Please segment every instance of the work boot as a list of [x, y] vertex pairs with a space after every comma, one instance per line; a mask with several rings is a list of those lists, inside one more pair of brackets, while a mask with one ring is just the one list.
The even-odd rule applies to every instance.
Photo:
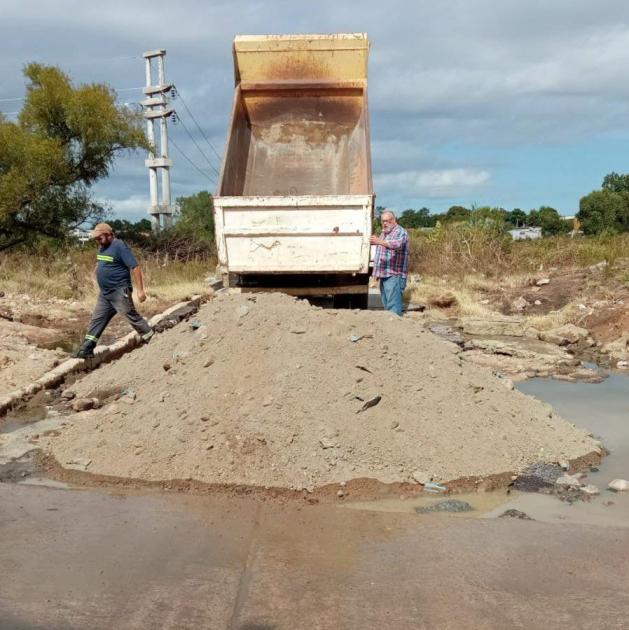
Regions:
[[148, 344], [154, 335], [155, 332], [152, 328], [150, 331], [145, 334], [140, 336], [143, 344]]
[[92, 342], [84, 342], [81, 346], [78, 351], [75, 352], [72, 356], [79, 359], [88, 359], [94, 357], [94, 350], [95, 344]]

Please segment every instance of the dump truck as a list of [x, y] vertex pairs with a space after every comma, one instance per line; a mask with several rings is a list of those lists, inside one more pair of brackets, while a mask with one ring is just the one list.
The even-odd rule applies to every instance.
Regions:
[[219, 272], [225, 285], [239, 287], [244, 291], [281, 291], [300, 296], [336, 296], [337, 302], [353, 306], [366, 306], [374, 200], [372, 183], [367, 96], [367, 64], [369, 44], [366, 34], [335, 34], [331, 35], [284, 35], [236, 36], [233, 43], [235, 92], [214, 207]]

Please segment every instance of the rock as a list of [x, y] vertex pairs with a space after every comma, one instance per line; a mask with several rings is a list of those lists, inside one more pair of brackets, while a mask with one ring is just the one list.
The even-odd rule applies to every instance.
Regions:
[[77, 470], [81, 470], [85, 471], [89, 467], [92, 462], [92, 460], [88, 458], [76, 458], [66, 461], [66, 467]]
[[474, 509], [468, 502], [454, 499], [441, 501], [433, 505], [426, 507], [418, 507], [414, 509], [416, 513], [447, 512], [451, 512], [456, 513], [473, 511]]
[[397, 429], [399, 426], [399, 422], [397, 421], [392, 421], [390, 425], [390, 428], [393, 430]]
[[539, 300], [535, 300], [534, 303], [535, 306], [539, 306], [543, 303]]
[[629, 332], [626, 332], [619, 338], [612, 342], [604, 344], [601, 349], [604, 353], [608, 354], [611, 360], [618, 362], [619, 361], [629, 361]]
[[434, 324], [429, 327], [430, 331], [445, 340], [458, 345], [463, 345], [464, 339], [462, 335], [457, 331], [453, 328], [449, 326], [441, 324]]
[[536, 462], [525, 469], [517, 478], [514, 482], [514, 488], [520, 491], [527, 492], [538, 492], [539, 490], [553, 487], [557, 479], [563, 475], [560, 465], [543, 462]]
[[550, 279], [548, 278], [542, 278], [538, 280], [535, 282], [536, 286], [542, 286], [547, 285], [550, 283]]
[[418, 484], [425, 485], [431, 481], [431, 475], [422, 471], [418, 470], [412, 473], [412, 477]]
[[169, 362], [165, 362], [162, 366], [164, 370], [165, 371], [169, 371], [171, 368], [172, 367], [170, 363]]
[[335, 440], [331, 439], [330, 437], [324, 436], [319, 441], [321, 448], [326, 449], [328, 449], [336, 447], [336, 444]]
[[344, 497], [344, 491], [340, 489], [337, 492], [337, 496], [340, 498]]
[[498, 335], [501, 336], [511, 336], [520, 337], [524, 336], [525, 326], [525, 320], [521, 317], [512, 317], [502, 316], [504, 317], [493, 319], [485, 318], [467, 317], [461, 318], [460, 323], [465, 333], [473, 335], [486, 336]]
[[617, 492], [621, 492], [629, 490], [629, 481], [624, 479], [614, 479], [608, 484], [608, 488]]
[[238, 318], [242, 318], [246, 316], [249, 312], [249, 308], [245, 305], [240, 305], [237, 310], [237, 314]]
[[61, 398], [65, 400], [71, 400], [75, 398], [77, 394], [73, 391], [68, 389], [69, 390], [64, 390], [61, 394]]
[[621, 360], [617, 362], [616, 367], [620, 369], [625, 369], [629, 367], [629, 361], [623, 360]]
[[367, 400], [361, 408], [356, 412], [357, 414], [363, 412], [368, 409], [375, 406], [381, 401], [381, 395], [377, 395]]
[[557, 479], [555, 483], [557, 486], [568, 487], [580, 487], [581, 483], [580, 478], [576, 475], [568, 475], [564, 474]]
[[577, 343], [588, 339], [589, 335], [588, 330], [576, 326], [572, 324], [568, 324], [546, 331], [542, 331], [540, 334], [540, 339], [547, 342], [562, 346]]
[[508, 509], [499, 516], [499, 518], [515, 518], [523, 520], [534, 520], [524, 512], [516, 509]]
[[208, 358], [203, 364], [204, 369], [205, 368], [209, 367], [214, 364], [214, 360], [212, 358]]
[[530, 305], [528, 301], [524, 298], [521, 295], [520, 297], [513, 301], [511, 305], [513, 309], [514, 310], [519, 311], [523, 311]]
[[598, 272], [602, 271], [608, 266], [608, 262], [606, 261], [602, 261], [598, 263], [590, 266], [587, 268], [592, 272]]
[[98, 399], [92, 398], [79, 398], [72, 403], [72, 409], [77, 412], [80, 412], [95, 408], [96, 404], [98, 403]]
[[427, 301], [429, 305], [438, 307], [439, 308], [448, 308], [453, 306], [457, 304], [457, 299], [455, 295], [449, 292], [443, 294], [430, 296]]
[[308, 331], [304, 328], [300, 327], [294, 327], [290, 329], [290, 333], [298, 335], [304, 334]]
[[598, 487], [592, 484], [587, 484], [587, 485], [580, 487], [580, 491], [588, 495], [596, 495], [600, 494], [600, 491]]

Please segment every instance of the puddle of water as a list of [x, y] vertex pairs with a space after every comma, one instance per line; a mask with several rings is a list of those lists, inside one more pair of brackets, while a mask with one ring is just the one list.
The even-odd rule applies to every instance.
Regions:
[[604, 489], [613, 478], [629, 478], [629, 377], [623, 374], [613, 373], [601, 383], [593, 384], [564, 382], [551, 379], [533, 379], [517, 383], [517, 388], [524, 393], [532, 395], [552, 405], [560, 415], [579, 426], [587, 429], [603, 442], [604, 446], [610, 451], [610, 455], [603, 459], [599, 472], [588, 475], [590, 482]]
[[[521, 493], [503, 507], [522, 510], [535, 519], [553, 522], [562, 521], [625, 527], [629, 527], [629, 493], [615, 493], [607, 490], [607, 484], [614, 478], [629, 479], [629, 377], [624, 374], [612, 373], [605, 381], [595, 384], [563, 382], [551, 379], [533, 379], [515, 384], [524, 393], [532, 395], [552, 405], [560, 415], [579, 426], [587, 429], [603, 442], [611, 454], [602, 460], [599, 471], [587, 474], [587, 482], [599, 487], [601, 494], [586, 502], [578, 502], [571, 505], [562, 502], [551, 495]], [[495, 510], [486, 516], [498, 516]]]
[[344, 503], [341, 507], [352, 509], [368, 511], [385, 512], [415, 513], [415, 508], [429, 507], [443, 501], [452, 499], [469, 503], [474, 509], [469, 512], [431, 512], [420, 516], [444, 515], [469, 518], [480, 517], [493, 510], [497, 510], [499, 516], [506, 508], [499, 508], [513, 499], [513, 492], [510, 496], [504, 489], [490, 492], [467, 493], [450, 495], [422, 495], [405, 499], [397, 498], [388, 498], [366, 501], [351, 501]]

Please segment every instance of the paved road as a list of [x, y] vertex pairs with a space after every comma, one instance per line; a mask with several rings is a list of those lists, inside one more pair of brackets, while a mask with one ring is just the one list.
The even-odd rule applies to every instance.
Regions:
[[284, 507], [274, 502], [158, 495], [142, 496], [0, 484], [0, 629], [70, 629], [185, 628], [257, 630], [295, 629], [518, 628], [629, 628], [629, 530], [568, 524], [552, 524], [529, 521], [466, 519], [436, 515], [420, 515], [349, 510], [330, 506]]

